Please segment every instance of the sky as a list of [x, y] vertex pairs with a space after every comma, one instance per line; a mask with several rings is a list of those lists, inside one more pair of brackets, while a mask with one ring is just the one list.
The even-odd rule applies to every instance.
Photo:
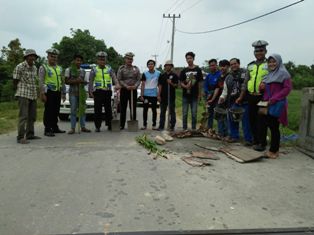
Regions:
[[[70, 36], [70, 28], [87, 30], [98, 39], [103, 39], [108, 47], [112, 46], [122, 55], [130, 51], [135, 54], [134, 63], [142, 70], [146, 69], [146, 61], [153, 58], [157, 58], [157, 64], [163, 64], [170, 56], [172, 21], [167, 18], [163, 18], [163, 14], [180, 15], [175, 21], [176, 30], [192, 32], [207, 31], [231, 25], [269, 12], [298, 1], [298, 0], [170, 0], [131, 0], [65, 0], [61, 1], [53, 0], [0, 0], [0, 46], [7, 46], [12, 39], [19, 38], [23, 48], [33, 48], [41, 56], [46, 56], [45, 51], [55, 42], [60, 42], [63, 36]], [[174, 66], [186, 66], [185, 53], [192, 50], [196, 55], [195, 64], [202, 66], [211, 58], [222, 59], [239, 58], [243, 67], [254, 59], [252, 42], [260, 39], [268, 41], [268, 54], [277, 53], [281, 55], [284, 62], [292, 61], [296, 64], [314, 65], [314, 28], [311, 23], [314, 19], [314, 0], [305, 0], [301, 3], [268, 16], [236, 27], [208, 34], [185, 34], [175, 30], [174, 43]]]

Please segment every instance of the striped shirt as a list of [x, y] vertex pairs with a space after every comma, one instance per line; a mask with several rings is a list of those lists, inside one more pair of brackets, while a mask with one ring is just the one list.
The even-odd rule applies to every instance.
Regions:
[[32, 100], [36, 100], [38, 96], [37, 89], [37, 69], [35, 65], [29, 66], [27, 62], [25, 61], [17, 65], [13, 72], [13, 79], [18, 80], [17, 90], [15, 96], [18, 97], [23, 97]]

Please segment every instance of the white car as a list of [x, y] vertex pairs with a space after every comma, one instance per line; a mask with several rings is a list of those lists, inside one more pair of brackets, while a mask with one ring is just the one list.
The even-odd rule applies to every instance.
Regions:
[[[66, 85], [66, 100], [63, 102], [61, 99], [60, 111], [59, 116], [60, 120], [69, 120], [69, 118], [71, 111], [69, 99], [69, 92], [68, 94], [69, 89], [69, 85]], [[94, 114], [94, 100], [93, 98], [89, 98], [88, 89], [88, 84], [87, 86], [86, 84], [85, 89], [87, 93], [86, 108], [85, 112], [87, 118], [92, 118]], [[91, 70], [90, 68], [84, 68], [86, 73], [85, 74], [85, 81], [89, 81], [89, 77]], [[112, 99], [112, 106], [113, 104], [115, 92], [114, 94], [114, 85], [112, 88], [112, 96], [111, 101]], [[104, 108], [103, 109], [103, 113], [105, 113]]]

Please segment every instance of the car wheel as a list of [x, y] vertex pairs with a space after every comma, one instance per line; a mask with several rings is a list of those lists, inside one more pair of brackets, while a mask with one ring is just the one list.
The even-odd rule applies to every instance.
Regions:
[[67, 121], [69, 117], [69, 115], [67, 114], [59, 114], [59, 118], [60, 120]]

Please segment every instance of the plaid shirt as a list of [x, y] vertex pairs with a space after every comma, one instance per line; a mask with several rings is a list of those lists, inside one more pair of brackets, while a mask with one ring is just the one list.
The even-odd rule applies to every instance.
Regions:
[[38, 96], [37, 93], [37, 69], [35, 65], [31, 66], [30, 67], [26, 61], [24, 61], [16, 66], [13, 73], [13, 79], [18, 80], [19, 80], [17, 87], [17, 90], [15, 96], [20, 97], [22, 97], [33, 100], [36, 100]]

